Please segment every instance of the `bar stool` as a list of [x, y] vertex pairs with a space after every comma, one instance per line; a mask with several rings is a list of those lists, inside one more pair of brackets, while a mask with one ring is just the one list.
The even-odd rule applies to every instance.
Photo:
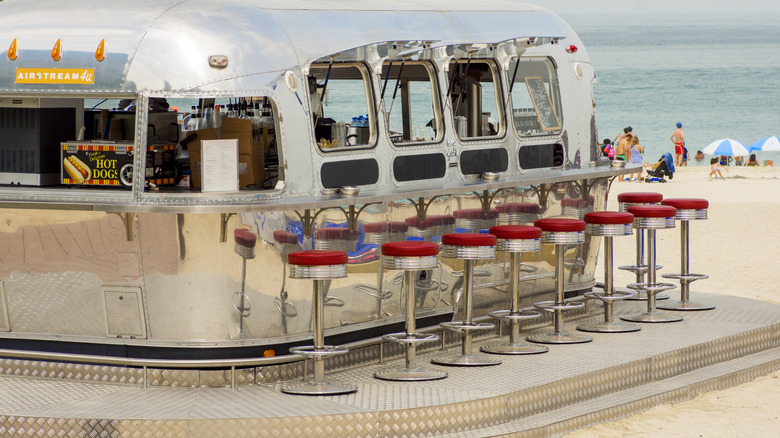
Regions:
[[533, 203], [507, 203], [505, 204], [497, 205], [495, 209], [499, 212], [498, 221], [499, 225], [512, 225], [531, 224], [540, 218], [541, 213], [541, 209], [540, 205]]
[[351, 230], [345, 227], [326, 227], [315, 230], [315, 238], [314, 247], [318, 250], [334, 250], [338, 251], [351, 252], [355, 251], [360, 235], [359, 230]]
[[597, 299], [604, 303], [604, 322], [578, 325], [577, 330], [589, 332], [607, 333], [639, 331], [640, 327], [636, 325], [613, 321], [613, 305], [615, 301], [623, 300], [631, 296], [633, 292], [620, 292], [614, 291], [613, 282], [613, 236], [626, 236], [632, 234], [632, 225], [634, 218], [632, 214], [625, 212], [604, 211], [600, 212], [592, 212], [585, 214], [584, 219], [587, 225], [585, 232], [588, 236], [604, 236], [604, 292], [589, 292], [584, 295], [588, 298]]
[[417, 271], [436, 268], [438, 262], [437, 257], [439, 250], [438, 244], [430, 242], [414, 241], [398, 241], [382, 244], [382, 250], [383, 260], [382, 264], [385, 269], [395, 269], [404, 271], [404, 282], [406, 317], [406, 332], [387, 334], [383, 336], [384, 340], [404, 344], [406, 348], [406, 361], [404, 369], [375, 372], [374, 376], [379, 379], [394, 381], [418, 381], [442, 379], [448, 376], [446, 372], [418, 368], [416, 364], [416, 349], [418, 344], [438, 340], [439, 336], [435, 334], [422, 334], [416, 333], [415, 301], [415, 275]]
[[399, 241], [404, 240], [409, 227], [407, 223], [403, 222], [389, 221], [384, 222], [379, 222], [365, 223], [363, 226], [364, 238], [363, 242], [367, 244], [374, 244], [381, 245], [388, 242]]
[[443, 251], [442, 256], [450, 258], [456, 258], [464, 260], [463, 288], [463, 307], [464, 321], [447, 322], [439, 324], [445, 329], [456, 331], [462, 333], [462, 350], [461, 355], [433, 359], [432, 363], [441, 365], [462, 366], [477, 366], [498, 365], [502, 361], [483, 355], [471, 354], [473, 331], [494, 329], [494, 323], [474, 323], [472, 316], [472, 305], [473, 291], [474, 261], [494, 258], [495, 254], [496, 237], [491, 234], [463, 233], [450, 233], [442, 236]]
[[297, 310], [294, 305], [288, 301], [288, 293], [286, 289], [287, 266], [288, 254], [295, 251], [299, 250], [300, 247], [297, 234], [283, 230], [278, 230], [273, 232], [275, 244], [280, 253], [283, 263], [283, 270], [282, 283], [279, 296], [274, 298], [274, 305], [281, 314], [281, 318], [282, 334], [286, 335], [288, 332], [287, 318], [297, 317]]
[[489, 313], [492, 318], [509, 321], [510, 325], [509, 342], [483, 346], [480, 350], [487, 353], [516, 355], [523, 354], [535, 354], [547, 352], [549, 347], [537, 345], [531, 345], [521, 342], [520, 333], [520, 320], [536, 318], [542, 315], [537, 311], [520, 311], [520, 259], [523, 253], [536, 251], [540, 249], [541, 228], [519, 225], [503, 225], [490, 228], [490, 233], [497, 237], [496, 250], [508, 252], [510, 256], [511, 272], [510, 284], [512, 297], [510, 310], [500, 310]]
[[681, 293], [681, 297], [680, 301], [670, 301], [657, 306], [657, 308], [667, 310], [679, 310], [683, 311], [696, 310], [711, 310], [716, 306], [703, 303], [691, 302], [689, 288], [690, 283], [697, 280], [709, 278], [707, 275], [690, 273], [689, 266], [689, 221], [694, 220], [707, 220], [707, 215], [708, 201], [704, 199], [697, 199], [693, 198], [685, 199], [666, 199], [661, 204], [671, 206], [677, 208], [676, 219], [680, 221], [681, 233], [681, 273], [677, 274], [665, 274], [661, 276], [664, 278], [677, 279], [680, 281]]
[[[662, 194], [654, 192], [629, 192], [619, 194], [617, 198], [619, 203], [619, 211], [623, 212], [627, 212], [629, 207], [636, 205], [655, 205], [660, 204], [663, 198]], [[636, 283], [641, 283], [645, 282], [645, 276], [648, 271], [648, 267], [644, 260], [645, 244], [645, 233], [643, 229], [638, 229], [636, 233], [636, 264], [619, 266], [618, 269], [624, 270], [632, 272], [636, 275]], [[648, 299], [644, 292], [638, 291], [627, 300], [644, 301]], [[657, 294], [655, 300], [664, 300], [670, 297], [664, 294]], [[662, 265], [656, 265], [656, 269], [661, 269]]]
[[584, 240], [583, 232], [586, 228], [586, 223], [581, 220], [566, 218], [549, 218], [537, 220], [534, 225], [542, 230], [541, 243], [555, 245], [556, 254], [555, 277], [556, 300], [539, 302], [533, 305], [538, 309], [554, 313], [554, 332], [531, 335], [525, 338], [531, 342], [553, 344], [562, 344], [581, 343], [593, 341], [590, 336], [575, 334], [570, 334], [563, 331], [564, 322], [563, 313], [570, 310], [583, 307], [585, 302], [566, 302], [564, 292], [565, 261], [564, 259], [566, 244], [581, 244]]
[[455, 218], [455, 229], [464, 229], [464, 232], [471, 232], [475, 233], [481, 230], [486, 230], [495, 225], [499, 216], [498, 210], [492, 209], [486, 213], [480, 208], [475, 209], [463, 209], [454, 211], [453, 215]]
[[331, 356], [345, 354], [350, 350], [346, 347], [325, 345], [324, 332], [324, 306], [323, 281], [346, 277], [346, 265], [349, 257], [345, 252], [339, 251], [315, 250], [291, 252], [288, 256], [288, 263], [290, 267], [290, 278], [313, 280], [313, 346], [302, 346], [289, 348], [291, 353], [301, 355], [314, 360], [314, 379], [310, 381], [288, 385], [282, 388], [282, 392], [299, 395], [331, 395], [351, 393], [357, 391], [357, 386], [325, 381], [325, 373], [324, 358]]
[[628, 207], [628, 212], [634, 215], [633, 228], [638, 229], [645, 229], [647, 233], [647, 261], [649, 268], [647, 282], [629, 284], [627, 288], [644, 291], [647, 296], [647, 312], [636, 314], [624, 315], [620, 318], [627, 321], [653, 323], [681, 321], [682, 317], [675, 314], [656, 312], [656, 294], [662, 291], [674, 289], [675, 285], [667, 283], [657, 283], [655, 263], [656, 257], [656, 244], [655, 233], [657, 229], [675, 228], [675, 220], [676, 210], [673, 206], [657, 205], [640, 205]]

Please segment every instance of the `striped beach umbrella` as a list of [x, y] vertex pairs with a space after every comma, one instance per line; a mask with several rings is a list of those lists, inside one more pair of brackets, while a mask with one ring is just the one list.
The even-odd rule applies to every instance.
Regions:
[[776, 136], [771, 136], [759, 140], [752, 144], [749, 148], [752, 151], [780, 151], [780, 139]]
[[749, 155], [750, 151], [744, 144], [736, 140], [725, 138], [727, 139], [720, 139], [713, 142], [703, 149], [702, 152], [709, 155], [738, 156]]

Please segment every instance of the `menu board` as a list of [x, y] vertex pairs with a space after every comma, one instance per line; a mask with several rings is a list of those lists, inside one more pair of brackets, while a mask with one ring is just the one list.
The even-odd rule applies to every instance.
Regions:
[[525, 81], [532, 101], [542, 130], [549, 131], [560, 129], [560, 121], [555, 112], [543, 78], [541, 77], [526, 77]]
[[222, 140], [205, 140], [201, 141], [201, 157], [202, 192], [231, 192], [238, 191], [238, 139], [224, 139]]

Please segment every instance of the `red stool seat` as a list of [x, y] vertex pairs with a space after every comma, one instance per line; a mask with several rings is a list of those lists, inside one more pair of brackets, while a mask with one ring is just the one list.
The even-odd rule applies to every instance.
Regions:
[[695, 198], [676, 198], [672, 199], [667, 199], [662, 201], [662, 205], [668, 205], [680, 210], [700, 210], [708, 208], [709, 204], [707, 200], [703, 199]]
[[348, 255], [346, 252], [325, 250], [309, 250], [305, 251], [301, 251], [293, 252], [288, 255], [288, 263], [292, 265], [313, 266], [342, 265], [348, 263]]
[[628, 208], [628, 212], [639, 218], [668, 218], [676, 216], [676, 208], [665, 205], [638, 205], [636, 206], [632, 206]]
[[397, 257], [417, 257], [436, 256], [439, 252], [439, 247], [437, 243], [418, 241], [397, 241], [383, 244], [382, 247], [382, 254], [386, 256]]
[[457, 219], [477, 219], [486, 220], [495, 219], [498, 217], [499, 211], [496, 209], [492, 209], [486, 213], [481, 209], [462, 209], [460, 210], [456, 210], [452, 215]]
[[294, 233], [287, 231], [280, 230], [272, 232], [274, 239], [277, 243], [286, 244], [298, 244], [298, 236]]
[[497, 237], [491, 234], [471, 233], [450, 233], [442, 236], [442, 244], [452, 246], [480, 247], [491, 246], [495, 246], [497, 241]]
[[525, 213], [538, 214], [542, 211], [540, 205], [533, 203], [509, 203], [496, 206], [496, 210], [500, 213]]
[[541, 219], [534, 222], [534, 226], [538, 227], [544, 232], [583, 232], [586, 228], [586, 223], [581, 220], [565, 218], [548, 218], [546, 219]]
[[235, 229], [234, 234], [235, 242], [238, 244], [248, 248], [254, 248], [256, 244], [257, 236], [248, 229]]
[[315, 231], [315, 238], [320, 239], [345, 240], [357, 240], [360, 234], [358, 230], [351, 230], [347, 228], [339, 227], [330, 227], [326, 228], [321, 228]]
[[564, 207], [580, 208], [584, 208], [588, 206], [588, 201], [578, 198], [565, 198], [560, 201], [561, 206]]
[[500, 239], [539, 239], [541, 236], [542, 230], [537, 227], [520, 225], [498, 225], [490, 228], [489, 232], [497, 238]]
[[622, 193], [618, 195], [618, 202], [623, 203], [645, 204], [652, 203], [660, 203], [663, 199], [663, 195], [659, 193], [651, 192], [630, 192], [626, 193]]
[[363, 231], [366, 233], [407, 233], [409, 226], [406, 222], [395, 222], [381, 222], [365, 223], [363, 226]]
[[455, 215], [427, 215], [427, 219], [434, 221], [437, 225], [442, 226], [453, 225], [455, 222]]
[[611, 211], [603, 211], [601, 212], [593, 212], [587, 213], [584, 217], [584, 221], [588, 224], [610, 225], [615, 224], [629, 224], [633, 222], [634, 216], [630, 213]]

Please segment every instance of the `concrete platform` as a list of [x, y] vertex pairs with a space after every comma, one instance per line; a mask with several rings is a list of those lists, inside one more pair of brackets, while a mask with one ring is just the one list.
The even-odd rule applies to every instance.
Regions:
[[[643, 324], [640, 332], [607, 334], [591, 333], [593, 343], [550, 346], [549, 353], [517, 356], [500, 356], [503, 365], [476, 368], [444, 367], [427, 363], [432, 358], [453, 352], [457, 347], [420, 354], [418, 360], [427, 367], [448, 371], [448, 379], [425, 382], [390, 382], [373, 379], [374, 371], [402, 366], [402, 359], [327, 374], [329, 378], [358, 385], [358, 392], [350, 395], [313, 397], [288, 395], [280, 392], [281, 383], [223, 388], [148, 387], [23, 377], [0, 377], [0, 436], [179, 437], [217, 437], [280, 436], [332, 437], [441, 436], [449, 437], [520, 436], [556, 436], [593, 424], [627, 416], [658, 404], [693, 398], [697, 393], [734, 386], [780, 369], [780, 306], [753, 300], [693, 292], [696, 300], [716, 304], [715, 311], [681, 312], [685, 320], [675, 323]], [[637, 313], [645, 308], [645, 302], [622, 302], [615, 305], [617, 314]], [[577, 324], [604, 318], [598, 313], [567, 324], [571, 331]], [[482, 343], [493, 343], [495, 338], [475, 342], [475, 352]], [[548, 326], [534, 332], [550, 331]]]

